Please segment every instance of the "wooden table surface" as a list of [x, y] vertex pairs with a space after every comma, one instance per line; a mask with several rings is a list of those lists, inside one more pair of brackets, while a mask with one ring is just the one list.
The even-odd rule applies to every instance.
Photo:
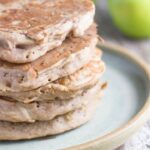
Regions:
[[[150, 64], [150, 39], [146, 39], [140, 40], [130, 39], [122, 35], [113, 24], [111, 19], [107, 10], [107, 0], [97, 0], [97, 5], [96, 3], [97, 8], [96, 13], [96, 22], [98, 23], [99, 27], [98, 26], [99, 32], [99, 33], [104, 40], [111, 43], [117, 44], [126, 48], [130, 51], [132, 51], [139, 55], [149, 64]], [[148, 121], [139, 132], [130, 139], [124, 145], [117, 149], [118, 150], [150, 150], [150, 121]]]

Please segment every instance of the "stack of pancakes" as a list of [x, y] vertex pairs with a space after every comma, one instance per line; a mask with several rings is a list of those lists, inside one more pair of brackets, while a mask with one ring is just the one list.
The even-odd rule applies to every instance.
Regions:
[[101, 95], [102, 85], [100, 81], [101, 76], [105, 69], [104, 63], [100, 60], [101, 54], [100, 50], [96, 50], [97, 36], [97, 30], [93, 20], [95, 12], [95, 8], [93, 2], [90, 0], [0, 0], [0, 121], [0, 140], [9, 140], [28, 139], [61, 133], [79, 126], [88, 121], [92, 116], [99, 101]]

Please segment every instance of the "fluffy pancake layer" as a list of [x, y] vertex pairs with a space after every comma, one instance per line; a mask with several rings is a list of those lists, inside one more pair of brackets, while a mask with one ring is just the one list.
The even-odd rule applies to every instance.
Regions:
[[60, 46], [67, 36], [71, 34], [75, 37], [79, 37], [83, 35], [93, 22], [95, 12], [95, 8], [91, 0], [53, 0], [55, 1], [49, 0], [23, 0], [25, 1], [17, 0], [12, 1], [8, 0], [4, 1], [5, 0], [0, 0], [0, 55], [0, 59], [15, 63], [24, 63], [33, 61], [42, 56], [54, 48]]
[[47, 101], [60, 99], [60, 100], [72, 98], [81, 94], [86, 90], [97, 83], [100, 79], [102, 75], [105, 70], [105, 66], [103, 62], [99, 61], [100, 58], [98, 57], [94, 57], [92, 61], [73, 74], [59, 79], [37, 89], [29, 91], [23, 92], [16, 92], [4, 91], [0, 91], [0, 95], [3, 99], [7, 100], [18, 101], [25, 103], [29, 103], [35, 101]]
[[98, 93], [93, 94], [92, 98], [88, 104], [87, 105], [77, 109], [68, 113], [57, 117], [49, 121], [40, 121], [33, 123], [12, 123], [4, 121], [0, 121], [0, 140], [14, 140], [29, 139], [51, 135], [59, 134], [64, 132], [75, 128], [80, 126], [90, 120], [92, 117], [99, 102], [101, 95], [99, 90]]
[[47, 84], [48, 83], [58, 79], [59, 78], [66, 76], [75, 72], [85, 65], [92, 59], [95, 54], [95, 47], [97, 42], [96, 27], [97, 26], [93, 25], [87, 31], [85, 35], [81, 38], [76, 38], [68, 37], [61, 46], [49, 52], [45, 55], [34, 61], [30, 63], [24, 64], [15, 64], [7, 63], [3, 61], [0, 61], [0, 85], [1, 89], [0, 90], [7, 91], [27, 91], [38, 88], [39, 87]]
[[85, 105], [90, 101], [92, 101], [93, 97], [93, 95], [98, 93], [101, 92], [101, 85], [99, 82], [98, 84], [86, 91], [80, 95], [68, 100], [61, 100], [45, 102], [35, 102], [27, 104], [22, 103], [18, 102], [12, 102], [4, 99], [0, 99], [0, 120], [4, 121], [17, 122], [29, 122], [42, 121], [46, 121], [50, 120], [59, 115], [62, 115], [69, 112], [79, 108]]

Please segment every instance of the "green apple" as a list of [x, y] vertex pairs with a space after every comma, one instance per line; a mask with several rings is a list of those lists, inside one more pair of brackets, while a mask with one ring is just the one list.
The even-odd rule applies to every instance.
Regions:
[[150, 0], [108, 0], [108, 7], [113, 20], [117, 27], [126, 35], [130, 37], [139, 38], [150, 37]]
[[96, 3], [96, 0], [93, 0], [94, 3]]

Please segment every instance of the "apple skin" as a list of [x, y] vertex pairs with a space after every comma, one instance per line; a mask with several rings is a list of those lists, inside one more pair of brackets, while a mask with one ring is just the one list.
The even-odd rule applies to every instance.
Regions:
[[111, 15], [115, 25], [127, 36], [135, 38], [146, 38], [150, 37], [150, 0], [108, 0], [108, 6], [110, 14]]
[[93, 0], [94, 3], [96, 3], [96, 0]]

